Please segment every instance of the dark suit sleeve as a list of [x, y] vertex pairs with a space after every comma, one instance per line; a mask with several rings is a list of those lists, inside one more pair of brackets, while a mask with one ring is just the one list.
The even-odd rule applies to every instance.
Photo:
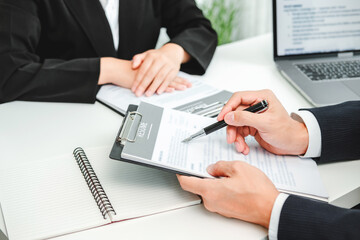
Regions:
[[195, 4], [194, 0], [162, 0], [161, 10], [162, 26], [167, 28], [167, 32], [170, 38], [170, 42], [175, 43], [183, 47], [188, 54], [192, 57], [191, 61], [183, 65], [181, 70], [194, 74], [204, 74], [214, 54], [217, 44], [217, 33], [212, 29], [211, 24], [203, 15], [200, 9]]
[[324, 163], [336, 161], [360, 159], [360, 101], [353, 101], [351, 102], [347, 102], [337, 105], [310, 109], [306, 109], [314, 114], [319, 124], [321, 132], [321, 156], [318, 160], [319, 163]]
[[94, 102], [98, 88], [97, 84], [100, 68], [99, 58], [89, 59], [79, 59], [66, 61], [58, 59], [42, 59], [35, 53], [39, 44], [42, 29], [38, 14], [39, 9], [35, 0], [0, 0], [0, 103], [16, 100], [78, 102]]
[[360, 210], [355, 210], [345, 209], [333, 206], [326, 203], [291, 195], [287, 199], [284, 204], [280, 216], [278, 232], [278, 239], [290, 239], [294, 240], [299, 239], [303, 240], [310, 239], [323, 240], [360, 239]]

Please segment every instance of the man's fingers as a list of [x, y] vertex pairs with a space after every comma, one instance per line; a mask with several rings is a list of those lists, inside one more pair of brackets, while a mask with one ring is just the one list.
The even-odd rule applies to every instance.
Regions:
[[259, 133], [256, 133], [254, 137], [255, 139], [259, 144], [259, 145], [268, 151], [276, 154], [282, 154], [276, 150], [277, 149], [272, 146], [272, 145], [267, 142], [261, 137]]
[[201, 195], [206, 185], [206, 179], [202, 179], [195, 177], [190, 177], [181, 175], [177, 175], [178, 180], [183, 190], [199, 195]]
[[227, 143], [230, 144], [234, 143], [236, 139], [237, 128], [233, 126], [228, 125], [226, 130], [227, 132]]
[[241, 105], [250, 105], [254, 103], [254, 101], [259, 97], [255, 97], [255, 93], [252, 100], [248, 100], [252, 98], [247, 97], [253, 92], [237, 92], [235, 93], [234, 93], [225, 105], [222, 110], [218, 116], [218, 120], [221, 121], [228, 112], [233, 111], [239, 107]]
[[[235, 141], [235, 146], [236, 150], [240, 153], [244, 153], [242, 154], [247, 155], [249, 152], [249, 148], [245, 140], [243, 133], [238, 133]], [[243, 131], [243, 129], [240, 130]]]
[[224, 116], [228, 113], [234, 110], [231, 108], [231, 106], [225, 104], [220, 113], [218, 114], [217, 119], [219, 121], [220, 121], [224, 120]]
[[233, 111], [239, 107], [240, 105], [249, 106], [261, 101], [264, 100], [272, 101], [275, 97], [273, 93], [269, 90], [262, 90], [260, 91], [246, 91], [238, 92], [234, 93], [225, 105], [219, 115], [217, 120], [219, 121], [223, 120], [224, 116], [229, 112]]
[[261, 130], [264, 126], [264, 114], [266, 113], [260, 114], [258, 114], [245, 111], [234, 111], [227, 114], [226, 114], [224, 119], [227, 124], [233, 126], [239, 126], [237, 127], [247, 126], [255, 128], [259, 130]]
[[250, 134], [250, 130], [249, 127], [245, 126], [247, 127], [243, 127], [242, 134], [242, 135], [244, 138], [248, 136]]
[[232, 177], [230, 176], [234, 175], [234, 169], [231, 161], [219, 161], [214, 164], [208, 166], [207, 168], [207, 172], [211, 175], [215, 177]]
[[267, 99], [269, 94], [267, 90], [264, 90], [260, 91], [250, 91], [238, 92], [232, 95], [232, 96], [229, 100], [226, 105], [230, 106], [233, 109], [235, 109], [240, 105], [250, 106], [262, 100]]
[[257, 134], [257, 129], [256, 129], [252, 127], [250, 127], [249, 130], [250, 130], [250, 134], [251, 136], [255, 136], [256, 132]]

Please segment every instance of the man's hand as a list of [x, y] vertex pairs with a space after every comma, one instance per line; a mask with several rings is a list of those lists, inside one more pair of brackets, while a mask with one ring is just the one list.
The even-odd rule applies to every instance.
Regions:
[[181, 64], [189, 61], [190, 57], [188, 53], [186, 53], [182, 47], [176, 44], [168, 43], [159, 49], [149, 50], [143, 53], [133, 56], [132, 68], [138, 70], [135, 80], [130, 89], [138, 96], [145, 94], [147, 96], [151, 96], [155, 93], [160, 94], [166, 91], [167, 88], [172, 88], [175, 90], [184, 90], [189, 87], [191, 87], [191, 83], [184, 79], [176, 76], [180, 69]]
[[211, 212], [215, 212], [227, 217], [240, 219], [246, 221], [258, 224], [268, 228], [269, 226], [272, 209], [275, 201], [279, 193], [275, 187], [265, 174], [258, 169], [244, 162], [238, 161], [226, 162], [228, 161], [220, 161], [215, 164], [208, 167], [208, 172], [213, 176], [222, 178], [212, 179], [202, 179], [194, 177], [181, 176], [177, 176], [181, 186], [185, 190], [201, 196], [205, 207]]
[[[233, 95], [223, 108], [218, 117], [219, 122], [224, 119], [228, 125], [227, 130], [227, 142], [230, 144], [235, 143], [236, 150], [244, 154], [248, 154], [250, 150], [245, 141], [245, 137], [249, 135], [254, 136], [258, 143], [264, 148], [272, 153], [284, 155], [300, 155], [306, 152], [308, 145], [309, 138], [306, 126], [302, 123], [300, 123], [291, 118], [274, 94], [269, 90], [264, 90], [260, 91], [256, 91], [238, 92]], [[257, 114], [241, 110], [262, 100], [267, 100], [269, 104], [269, 108], [264, 113]]]

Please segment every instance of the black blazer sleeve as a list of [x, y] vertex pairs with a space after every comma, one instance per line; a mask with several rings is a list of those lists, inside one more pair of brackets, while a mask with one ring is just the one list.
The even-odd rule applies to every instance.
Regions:
[[324, 203], [313, 200], [291, 195], [287, 199], [284, 204], [281, 212], [278, 231], [278, 240], [284, 239], [286, 240], [290, 239], [294, 240], [299, 239], [304, 240], [308, 239], [325, 240], [341, 240], [360, 239], [360, 210], [353, 210], [340, 208]]
[[[0, 103], [15, 100], [50, 101], [75, 102], [94, 102], [97, 90], [98, 90], [97, 83], [99, 75], [99, 58], [79, 58], [65, 61], [59, 58], [53, 58], [41, 59], [37, 52], [39, 47], [41, 34], [45, 31], [40, 24], [39, 9], [37, 1], [31, 0], [0, 0]], [[63, 39], [64, 43], [70, 39]]]
[[119, 0], [119, 47], [117, 52], [114, 47], [111, 30], [99, 0], [0, 0], [0, 103], [16, 100], [73, 102], [94, 102], [98, 88], [97, 84], [99, 75], [101, 57], [114, 57], [129, 60], [136, 54], [155, 48], [161, 27], [166, 27], [172, 42], [180, 45], [192, 56], [192, 60], [188, 63], [182, 65], [182, 70], [192, 74], [203, 74], [210, 62], [217, 44], [217, 36], [210, 23], [202, 14], [193, 0]]
[[[281, 211], [278, 230], [278, 239], [322, 239], [327, 240], [356, 239], [360, 239], [360, 210], [350, 210], [337, 207], [321, 202], [309, 199], [291, 195], [286, 200]], [[319, 124], [321, 132], [322, 144], [321, 156], [318, 162], [329, 162], [343, 160], [360, 159], [360, 149], [359, 145], [360, 139], [360, 101], [354, 101], [332, 106], [310, 109], [306, 109], [313, 113]]]
[[360, 101], [353, 101], [336, 105], [310, 109], [306, 109], [313, 113], [319, 124], [321, 132], [321, 156], [318, 163], [324, 163], [336, 161], [360, 159]]
[[170, 42], [175, 43], [181, 46], [191, 55], [192, 59], [189, 63], [183, 64], [181, 70], [187, 72], [194, 74], [204, 74], [214, 54], [218, 41], [216, 32], [212, 29], [211, 24], [203, 15], [200, 9], [196, 5], [194, 0], [162, 0], [161, 15], [163, 28], [165, 27], [170, 38]]

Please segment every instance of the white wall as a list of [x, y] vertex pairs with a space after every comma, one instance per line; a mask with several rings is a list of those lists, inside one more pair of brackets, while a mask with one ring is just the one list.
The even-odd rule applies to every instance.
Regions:
[[238, 30], [234, 34], [234, 40], [237, 40], [267, 33], [272, 31], [272, 10], [271, 12], [272, 4], [272, 0], [234, 0], [241, 2], [241, 10], [238, 15]]
[[[234, 29], [233, 37], [233, 41], [251, 37], [267, 33], [272, 31], [272, 14], [271, 10], [272, 0], [227, 0], [232, 1], [239, 5], [240, 10], [237, 15], [236, 29]], [[159, 39], [157, 47], [161, 46], [169, 40], [164, 29], [162, 29]], [[200, 7], [204, 3], [209, 2], [215, 0], [195, 0]]]

